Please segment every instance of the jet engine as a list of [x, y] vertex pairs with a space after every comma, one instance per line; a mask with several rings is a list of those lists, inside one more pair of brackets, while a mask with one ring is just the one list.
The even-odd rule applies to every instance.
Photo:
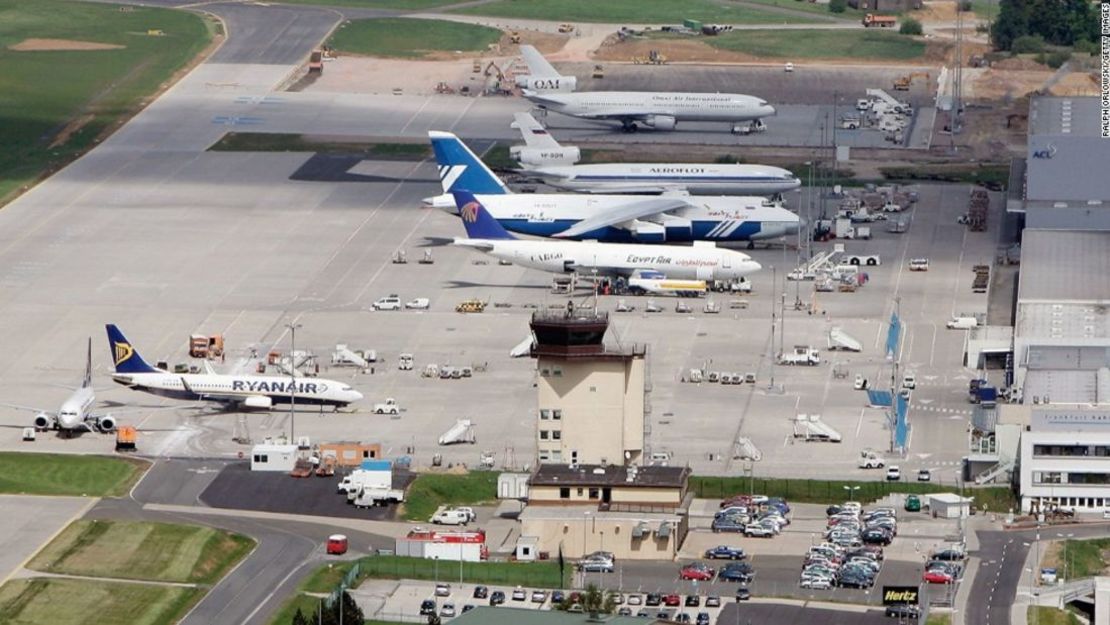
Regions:
[[273, 405], [272, 399], [270, 397], [262, 396], [249, 396], [242, 401], [243, 407], [255, 409], [270, 409]]
[[577, 266], [574, 260], [563, 260], [563, 271], [566, 273], [573, 273], [577, 270]]
[[646, 118], [644, 123], [657, 130], [667, 131], [672, 130], [676, 127], [676, 117], [669, 115], [651, 115]]
[[106, 415], [97, 419], [97, 428], [102, 432], [112, 432], [116, 427], [116, 421], [111, 415]]
[[662, 243], [666, 241], [666, 232], [664, 226], [656, 223], [639, 220], [634, 220], [631, 225], [631, 230], [634, 237], [638, 242], [651, 243]]
[[663, 217], [662, 224], [666, 232], [666, 240], [671, 242], [678, 241], [688, 241], [692, 239], [692, 221], [686, 218], [678, 217], [667, 215]]
[[581, 153], [579, 147], [567, 146], [550, 149], [532, 148], [521, 146], [511, 146], [509, 155], [523, 166], [539, 167], [545, 166], [573, 165], [581, 159]]
[[51, 417], [45, 413], [38, 413], [34, 419], [34, 427], [40, 430], [44, 430], [50, 428], [52, 421]]

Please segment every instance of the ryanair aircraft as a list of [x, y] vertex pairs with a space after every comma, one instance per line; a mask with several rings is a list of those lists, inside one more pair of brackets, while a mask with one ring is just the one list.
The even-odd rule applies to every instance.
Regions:
[[316, 378], [298, 378], [294, 380], [288, 377], [249, 375], [227, 375], [215, 373], [206, 360], [206, 374], [177, 374], [151, 366], [144, 360], [115, 325], [106, 325], [110, 351], [115, 365], [114, 381], [129, 388], [161, 396], [179, 399], [212, 401], [248, 409], [269, 409], [276, 405], [290, 403], [342, 407], [362, 399], [363, 395], [345, 383]]

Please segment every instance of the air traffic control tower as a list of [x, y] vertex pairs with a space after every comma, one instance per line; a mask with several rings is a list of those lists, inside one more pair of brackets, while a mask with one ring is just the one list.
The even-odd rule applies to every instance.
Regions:
[[649, 436], [648, 423], [650, 382], [647, 373], [646, 346], [606, 347], [603, 342], [609, 323], [608, 314], [574, 309], [569, 305], [565, 311], [541, 311], [534, 313], [530, 324], [534, 339], [531, 356], [537, 360], [538, 402], [536, 417], [537, 461], [541, 463], [604, 465], [639, 465], [643, 461], [645, 441]]

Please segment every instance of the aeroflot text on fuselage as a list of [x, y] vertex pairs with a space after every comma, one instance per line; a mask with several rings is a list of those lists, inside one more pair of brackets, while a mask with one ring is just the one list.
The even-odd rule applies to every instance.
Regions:
[[277, 381], [256, 381], [234, 380], [232, 384], [232, 390], [237, 391], [257, 393], [289, 393], [296, 387], [296, 393], [303, 394], [314, 394], [321, 393], [328, 389], [326, 385], [313, 382], [302, 382], [298, 383]]
[[671, 174], [675, 173], [690, 174], [698, 174], [705, 173], [705, 168], [695, 167], [653, 167], [649, 169], [649, 173], [660, 173]]

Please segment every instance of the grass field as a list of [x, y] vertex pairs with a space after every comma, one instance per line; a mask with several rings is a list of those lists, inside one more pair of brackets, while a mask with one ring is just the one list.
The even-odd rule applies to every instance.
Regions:
[[73, 523], [33, 558], [27, 568], [46, 572], [98, 577], [209, 584], [216, 582], [253, 548], [254, 542], [246, 537], [202, 526], [139, 522], [81, 520]]
[[406, 18], [383, 18], [375, 19], [355, 20], [344, 24], [334, 33], [329, 43], [340, 52], [370, 56], [420, 58], [434, 52], [482, 52], [502, 37], [502, 31], [484, 26], [447, 21]]
[[984, 162], [982, 163], [938, 164], [934, 165], [924, 164], [912, 167], [901, 167], [879, 168], [886, 180], [907, 182], [927, 180], [971, 184], [980, 183], [1005, 186], [1009, 179], [1009, 164]]
[[[698, 497], [720, 499], [731, 495], [752, 492], [769, 496], [784, 497], [788, 502], [829, 504], [849, 499], [847, 487], [856, 488], [851, 497], [862, 502], [874, 501], [892, 493], [922, 494], [955, 491], [954, 486], [935, 483], [871, 481], [809, 480], [796, 479], [758, 478], [693, 476], [690, 481], [690, 487]], [[1002, 512], [1016, 504], [1010, 489], [1003, 487], [964, 489], [965, 496], [973, 497], [978, 509]]]
[[906, 60], [918, 58], [925, 53], [926, 45], [921, 41], [897, 33], [862, 30], [745, 30], [726, 33], [715, 37], [704, 38], [705, 43], [717, 48], [755, 56], [796, 59], [843, 58]]
[[[124, 12], [114, 5], [58, 0], [0, 0], [0, 146], [0, 204], [47, 172], [57, 169], [94, 145], [95, 138], [136, 111], [144, 98], [156, 92], [167, 79], [192, 60], [211, 40], [208, 24], [197, 15], [181, 11], [136, 7]], [[8, 48], [30, 38], [74, 40], [123, 46], [117, 49], [17, 51]], [[148, 36], [150, 29], [162, 30], [163, 36]]]
[[420, 474], [408, 489], [404, 506], [404, 519], [426, 522], [440, 505], [450, 504], [463, 505], [471, 505], [496, 500], [497, 490], [497, 473], [490, 471], [472, 471], [466, 474]]
[[[0, 452], [0, 493], [15, 494], [85, 496], [118, 496], [126, 493], [144, 470], [145, 464], [116, 458], [80, 455]], [[4, 158], [3, 150], [0, 150], [0, 161]]]
[[0, 588], [0, 622], [4, 625], [40, 625], [44, 624], [67, 625], [166, 625], [177, 622], [199, 599], [203, 593], [201, 589], [85, 580], [55, 579], [19, 579], [10, 581]]
[[602, 2], [593, 0], [499, 0], [494, 2], [461, 9], [457, 13], [501, 17], [558, 21], [633, 24], [655, 23], [666, 24], [681, 24], [684, 19], [694, 19], [709, 23], [748, 24], [803, 23], [814, 21], [808, 18], [755, 9], [746, 6], [721, 4], [706, 0], [609, 0]]
[[1030, 606], [1027, 610], [1027, 622], [1039, 625], [1081, 625], [1081, 621], [1072, 613], [1067, 611], [1051, 607], [1039, 606]]
[[[540, 562], [523, 563], [509, 562], [462, 562], [462, 583], [475, 583], [499, 585], [519, 585], [535, 587], [558, 588], [564, 587], [568, 581], [560, 578], [558, 565], [555, 560]], [[460, 567], [458, 561], [438, 563], [434, 560], [397, 556], [373, 556], [360, 559], [360, 578], [433, 580], [437, 579], [458, 582], [460, 578]], [[568, 562], [565, 568], [568, 577], [574, 567]]]
[[1057, 567], [1058, 575], [1061, 579], [1078, 579], [1098, 575], [1102, 575], [1108, 564], [1102, 557], [1102, 553], [1110, 548], [1110, 537], [1101, 539], [1081, 540], [1065, 540], [1066, 548], [1060, 550], [1058, 554], [1059, 563]]
[[950, 614], [942, 613], [930, 613], [926, 621], [926, 625], [951, 625], [952, 620]]
[[744, 0], [751, 3], [800, 11], [827, 16], [833, 18], [854, 21], [861, 19], [866, 12], [848, 7], [841, 14], [833, 13], [828, 10], [828, 4], [820, 4], [803, 0]]

